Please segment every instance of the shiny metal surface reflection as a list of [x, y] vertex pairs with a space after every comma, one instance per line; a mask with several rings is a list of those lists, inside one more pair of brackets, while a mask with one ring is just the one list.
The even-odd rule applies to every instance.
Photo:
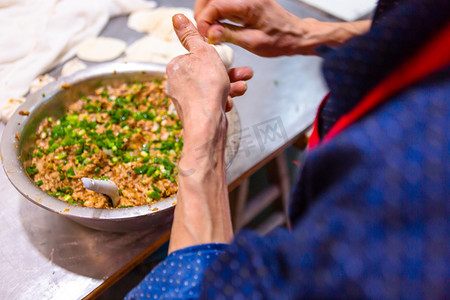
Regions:
[[[34, 203], [53, 212], [60, 214], [88, 227], [100, 230], [122, 232], [151, 229], [156, 229], [160, 226], [171, 222], [176, 201], [176, 196], [161, 200], [155, 204], [128, 208], [106, 209], [100, 209], [90, 208], [64, 202], [49, 195], [36, 186], [26, 173], [23, 166], [23, 162], [30, 159], [36, 138], [36, 129], [44, 118], [49, 117], [58, 118], [63, 115], [68, 105], [77, 100], [82, 95], [88, 95], [101, 86], [109, 85], [115, 87], [125, 83], [129, 83], [150, 81], [156, 78], [162, 79], [165, 75], [165, 65], [142, 63], [110, 63], [94, 66], [68, 77], [64, 77], [48, 85], [36, 93], [29, 95], [26, 102], [18, 109], [24, 111], [28, 111], [29, 115], [14, 114], [4, 130], [1, 147], [3, 165], [9, 179], [21, 194]], [[228, 166], [237, 152], [240, 138], [240, 122], [238, 112], [234, 109], [227, 113], [229, 123], [228, 129], [230, 136], [225, 153], [226, 163]]]

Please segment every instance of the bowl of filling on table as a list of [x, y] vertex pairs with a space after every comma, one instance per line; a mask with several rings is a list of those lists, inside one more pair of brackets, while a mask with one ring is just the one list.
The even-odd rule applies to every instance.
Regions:
[[[49, 210], [67, 217], [81, 224], [95, 229], [122, 232], [157, 228], [171, 222], [176, 201], [178, 171], [177, 166], [183, 146], [183, 131], [181, 122], [171, 101], [165, 93], [165, 65], [135, 63], [112, 63], [94, 66], [67, 77], [63, 77], [27, 97], [27, 101], [21, 106], [7, 124], [3, 133], [1, 149], [3, 166], [10, 181], [21, 194], [34, 203]], [[238, 150], [241, 129], [239, 115], [233, 108], [227, 115], [228, 120], [227, 145], [225, 152], [225, 160], [228, 167]], [[94, 188], [88, 186], [86, 181], [91, 182]], [[108, 193], [101, 188], [113, 190]]]

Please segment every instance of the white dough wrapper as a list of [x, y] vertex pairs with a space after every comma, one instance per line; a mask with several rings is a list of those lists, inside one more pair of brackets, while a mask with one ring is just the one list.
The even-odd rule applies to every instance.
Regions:
[[130, 28], [139, 32], [145, 32], [158, 37], [164, 40], [173, 42], [178, 40], [173, 28], [172, 19], [173, 15], [180, 13], [184, 14], [188, 18], [196, 25], [192, 10], [188, 8], [176, 7], [160, 7], [155, 9], [145, 9], [136, 11], [129, 15], [127, 26]]
[[87, 61], [95, 62], [99, 62], [110, 61], [118, 57], [122, 54], [126, 47], [126, 43], [123, 41], [118, 39], [105, 37], [98, 37], [94, 38], [91, 38], [84, 41], [80, 44], [77, 50], [76, 55], [81, 59]]
[[[126, 62], [147, 62], [167, 64], [174, 58], [177, 56], [187, 54], [188, 52], [181, 44], [178, 40], [174, 42], [169, 42], [152, 35], [147, 35], [130, 45], [126, 50], [124, 60]], [[219, 45], [212, 45], [218, 53], [227, 70], [231, 68], [234, 58], [234, 52], [231, 47], [223, 44]]]
[[7, 103], [4, 105], [0, 111], [1, 119], [4, 123], [7, 123], [8, 121], [20, 105], [24, 102], [25, 102], [25, 99], [21, 97], [21, 98], [16, 99], [16, 98], [9, 99]]
[[113, 207], [117, 207], [117, 206], [119, 202], [119, 190], [117, 186], [113, 181], [109, 180], [99, 180], [87, 178], [83, 178], [81, 179], [86, 189], [103, 194], [109, 197], [113, 203]]
[[76, 72], [82, 70], [86, 68], [88, 66], [83, 62], [78, 59], [76, 57], [71, 60], [65, 63], [62, 68], [61, 73], [62, 76], [65, 76]]
[[231, 70], [230, 69], [233, 63], [234, 57], [234, 52], [232, 48], [227, 45], [221, 44], [219, 45], [211, 45], [215, 48], [219, 55], [224, 65], [227, 70]]
[[181, 55], [188, 53], [188, 51], [183, 47], [179, 41], [173, 42], [169, 42], [153, 35], [148, 35], [138, 40], [129, 46], [126, 51], [124, 61], [129, 62], [146, 62], [161, 63], [166, 64], [175, 57]]
[[33, 80], [31, 84], [30, 85], [30, 93], [33, 93], [39, 90], [43, 87], [52, 82], [55, 81], [55, 78], [48, 74], [44, 74], [44, 75], [39, 76]]

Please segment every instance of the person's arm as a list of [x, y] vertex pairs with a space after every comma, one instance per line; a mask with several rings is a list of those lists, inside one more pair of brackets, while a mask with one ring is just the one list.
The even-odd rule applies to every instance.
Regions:
[[167, 92], [173, 101], [183, 124], [183, 139], [184, 145], [179, 165], [179, 173], [178, 182], [179, 186], [169, 249], [169, 253], [190, 246], [211, 243], [227, 243], [232, 239], [233, 235], [231, 223], [224, 159], [226, 128], [225, 106], [228, 97], [242, 95], [246, 89], [245, 81], [251, 77], [252, 73], [251, 69], [245, 67], [233, 69], [228, 74], [216, 50], [205, 42], [193, 24], [184, 15], [175, 15], [173, 21], [175, 30], [182, 44], [190, 53], [176, 58], [167, 65]]
[[[320, 45], [337, 46], [354, 36], [362, 34], [369, 30], [371, 21], [343, 22], [339, 23], [321, 22], [311, 18], [301, 19], [285, 10], [273, 0], [249, 0], [245, 1], [235, 0], [197, 0], [195, 7], [195, 15], [200, 33], [213, 43], [228, 42], [236, 44], [251, 52], [261, 56], [269, 57], [300, 54], [307, 55], [315, 54], [315, 48]], [[224, 20], [229, 20], [240, 25], [238, 26], [220, 22]]]
[[[169, 253], [185, 247], [208, 243], [228, 243], [233, 237], [230, 215], [223, 151], [225, 144], [226, 122], [224, 113], [220, 111], [216, 112], [209, 110], [201, 111], [200, 106], [198, 109], [184, 114], [188, 114], [192, 117], [185, 117], [183, 121], [184, 131], [183, 139], [184, 143], [182, 155], [179, 165], [179, 191], [177, 195], [177, 205], [175, 211], [169, 248]], [[214, 102], [215, 99], [205, 97], [202, 101]]]

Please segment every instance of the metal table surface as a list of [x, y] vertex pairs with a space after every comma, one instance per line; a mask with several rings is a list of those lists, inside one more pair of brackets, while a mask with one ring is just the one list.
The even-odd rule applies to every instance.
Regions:
[[[80, 299], [89, 296], [93, 297], [109, 286], [162, 245], [169, 237], [169, 229], [159, 232], [114, 233], [96, 231], [81, 226], [59, 215], [52, 213], [32, 204], [20, 195], [9, 182], [2, 168], [0, 174], [0, 197], [2, 204], [0, 214], [0, 299]], [[233, 186], [256, 170], [262, 163], [283, 149], [297, 136], [306, 130], [312, 123], [318, 104], [327, 91], [320, 74], [320, 57], [303, 57], [259, 58], [235, 46], [235, 66], [248, 65], [254, 69], [255, 76], [248, 84], [248, 91], [245, 96], [235, 99], [235, 105], [240, 115], [242, 124], [242, 134], [239, 151], [232, 165], [228, 171], [228, 183]], [[126, 27], [126, 17], [119, 17], [110, 21], [102, 35], [119, 37], [130, 43], [142, 36]], [[323, 20], [332, 19], [295, 1], [282, 0], [279, 4], [301, 17], [312, 17]], [[163, 6], [182, 6], [193, 7], [194, 1], [180, 1], [160, 1]], [[0, 124], [0, 135], [3, 131], [4, 125]]]

